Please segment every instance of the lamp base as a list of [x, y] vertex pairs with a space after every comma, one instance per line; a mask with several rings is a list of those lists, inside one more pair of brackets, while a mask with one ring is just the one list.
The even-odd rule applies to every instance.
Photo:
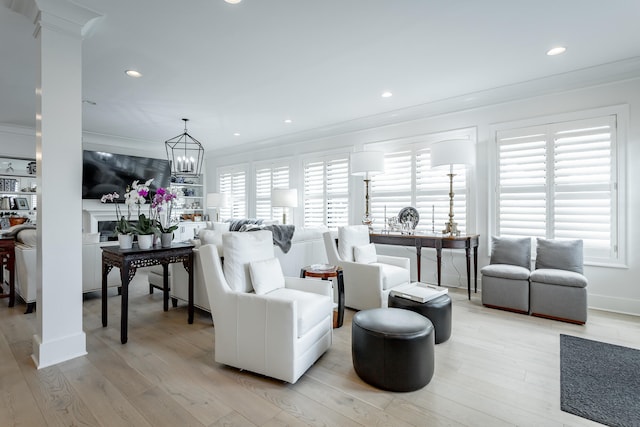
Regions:
[[460, 235], [460, 230], [458, 230], [458, 224], [455, 222], [451, 221], [447, 223], [445, 223], [445, 229], [441, 232], [444, 234], [448, 234], [452, 237], [456, 237]]
[[373, 226], [374, 218], [369, 215], [364, 215], [362, 218], [362, 224], [368, 226], [369, 230], [373, 230]]

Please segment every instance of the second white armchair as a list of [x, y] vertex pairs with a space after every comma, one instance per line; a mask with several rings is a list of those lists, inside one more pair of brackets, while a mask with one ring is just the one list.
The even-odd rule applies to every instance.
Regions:
[[353, 309], [362, 310], [374, 308], [387, 307], [389, 293], [393, 288], [410, 282], [410, 260], [407, 258], [376, 254], [374, 243], [370, 243], [368, 226], [363, 225], [340, 227], [338, 231], [338, 242], [336, 246], [335, 236], [330, 232], [324, 233], [325, 247], [329, 263], [343, 267], [345, 298], [345, 305]]
[[205, 245], [199, 248], [200, 266], [212, 313], [215, 333], [215, 360], [220, 363], [293, 383], [331, 346], [333, 309], [331, 284], [327, 281], [287, 277], [283, 276], [278, 259], [274, 257], [271, 231], [248, 232], [228, 233], [223, 235], [224, 271], [215, 245]]

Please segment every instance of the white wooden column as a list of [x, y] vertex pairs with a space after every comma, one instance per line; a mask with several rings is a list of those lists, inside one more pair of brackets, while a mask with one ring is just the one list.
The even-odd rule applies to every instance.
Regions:
[[32, 358], [39, 369], [86, 354], [86, 339], [82, 324], [82, 210], [81, 192], [82, 172], [82, 72], [81, 48], [83, 27], [99, 15], [64, 0], [36, 0], [37, 11], [35, 35], [39, 46], [39, 66], [36, 90], [37, 104], [36, 131], [37, 191], [37, 230], [37, 307], [38, 331], [34, 337]]

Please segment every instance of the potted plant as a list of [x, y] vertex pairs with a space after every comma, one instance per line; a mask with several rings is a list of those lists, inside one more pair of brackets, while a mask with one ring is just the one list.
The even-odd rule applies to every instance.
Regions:
[[141, 213], [138, 218], [138, 222], [133, 228], [135, 234], [138, 235], [138, 245], [140, 249], [148, 249], [152, 247], [154, 239], [156, 234], [160, 234], [155, 220], [147, 217], [144, 213]]
[[173, 233], [178, 227], [178, 222], [173, 223], [172, 213], [173, 203], [177, 196], [175, 190], [171, 189], [159, 188], [152, 200], [151, 206], [153, 218], [155, 219], [157, 228], [161, 234], [161, 247], [169, 247], [173, 238]]
[[153, 246], [155, 235], [158, 231], [156, 226], [156, 222], [151, 216], [147, 217], [144, 213], [141, 213], [141, 207], [147, 203], [147, 198], [149, 195], [149, 187], [153, 178], [143, 184], [139, 184], [139, 180], [135, 180], [127, 189], [125, 195], [125, 202], [130, 210], [132, 206], [137, 206], [138, 216], [138, 221], [137, 225], [133, 226], [133, 230], [134, 234], [138, 235], [138, 245], [140, 249], [148, 249]]
[[133, 241], [133, 229], [129, 220], [130, 214], [130, 210], [128, 210], [127, 218], [122, 214], [117, 200], [121, 196], [116, 192], [112, 193], [106, 194], [101, 197], [101, 203], [108, 203], [106, 202], [114, 203], [116, 212], [116, 222], [115, 231], [117, 235], [120, 247], [123, 249], [131, 249]]

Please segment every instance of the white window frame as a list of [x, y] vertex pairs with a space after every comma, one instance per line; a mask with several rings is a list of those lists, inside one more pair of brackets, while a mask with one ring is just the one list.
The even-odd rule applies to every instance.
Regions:
[[[626, 157], [628, 115], [628, 105], [613, 106], [522, 120], [497, 124], [490, 126], [491, 143], [487, 149], [490, 187], [494, 189], [489, 195], [491, 201], [489, 205], [488, 228], [491, 234], [498, 234], [499, 226], [499, 194], [498, 171], [499, 166], [498, 151], [498, 136], [501, 132], [548, 125], [562, 124], [568, 122], [593, 119], [609, 116], [615, 116], [616, 127], [614, 131], [615, 135], [611, 142], [612, 196], [613, 200], [611, 208], [612, 248], [610, 257], [598, 257], [589, 255], [588, 251], [585, 251], [584, 261], [585, 265], [600, 266], [618, 268], [627, 268], [627, 254], [626, 227], [627, 213], [625, 209], [626, 203]], [[546, 214], [548, 219], [552, 213], [549, 209]], [[546, 197], [553, 197], [549, 190]], [[552, 225], [552, 219], [546, 222]], [[490, 253], [490, 241], [487, 247]], [[552, 232], [547, 226], [547, 233]]]

